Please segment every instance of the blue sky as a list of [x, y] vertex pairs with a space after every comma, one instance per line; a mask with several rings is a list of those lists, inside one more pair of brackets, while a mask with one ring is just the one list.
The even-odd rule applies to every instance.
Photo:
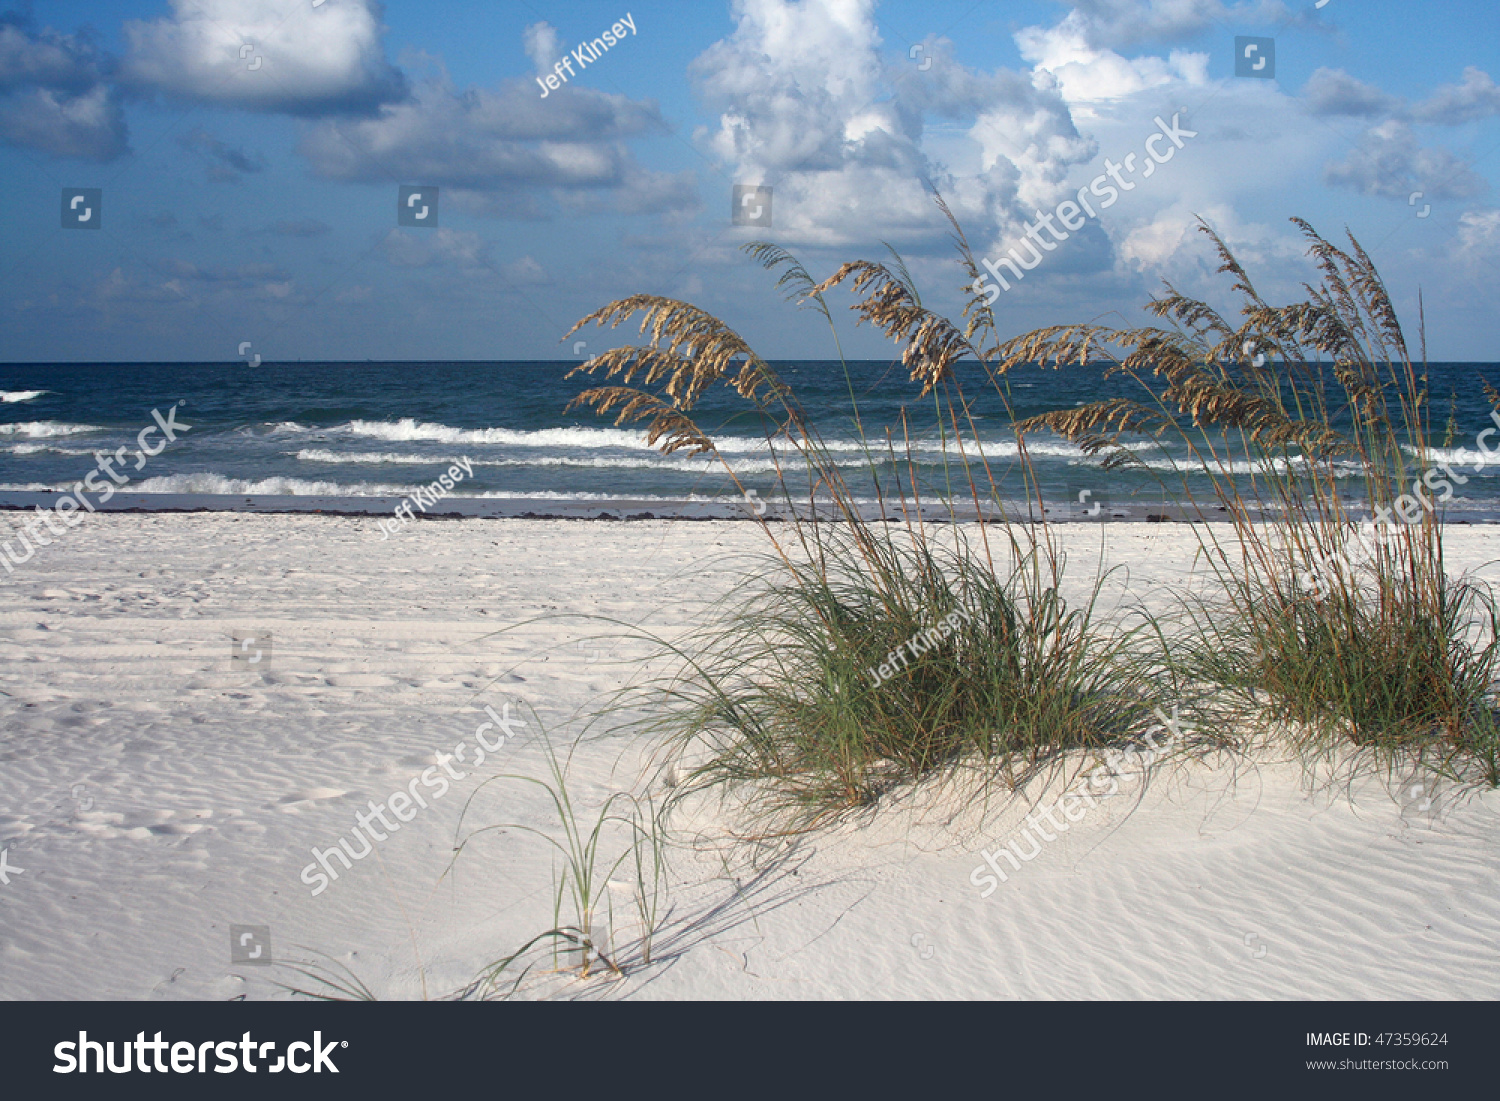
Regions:
[[[1223, 233], [1269, 299], [1293, 298], [1310, 272], [1292, 214], [1335, 236], [1347, 226], [1375, 257], [1414, 336], [1420, 286], [1432, 358], [1500, 361], [1500, 12], [1491, 0], [1416, 5], [1385, 0], [1133, 0], [901, 2], [873, 0], [573, 3], [232, 0], [77, 2], [11, 8], [0, 20], [0, 352], [4, 361], [236, 360], [244, 343], [265, 359], [569, 359], [568, 325], [608, 300], [643, 291], [688, 299], [720, 315], [769, 358], [831, 356], [827, 329], [783, 303], [739, 245], [761, 237], [792, 248], [818, 276], [849, 259], [902, 251], [930, 304], [958, 313], [963, 279], [924, 181], [942, 190], [981, 257], [1026, 247], [1026, 227], [1130, 155], [1144, 162], [1157, 117], [1191, 133], [1152, 173], [1053, 246], [994, 305], [1007, 331], [1118, 314], [1133, 323], [1162, 280], [1228, 304], [1195, 215]], [[536, 77], [628, 15], [636, 28], [544, 98]], [[439, 187], [437, 228], [397, 226], [397, 189], [401, 184]], [[731, 188], [739, 182], [772, 188], [771, 227], [731, 225]], [[1235, 36], [1274, 38], [1275, 79], [1235, 76]], [[60, 225], [63, 188], [101, 188], [100, 230]], [[851, 318], [843, 337], [851, 355], [885, 356], [891, 349]], [[588, 333], [583, 356], [609, 347], [612, 334]]]

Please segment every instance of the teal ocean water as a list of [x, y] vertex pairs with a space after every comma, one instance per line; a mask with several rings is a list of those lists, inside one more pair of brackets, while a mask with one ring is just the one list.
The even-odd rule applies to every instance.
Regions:
[[[131, 501], [155, 495], [212, 499], [213, 507], [263, 506], [267, 497], [390, 499], [428, 484], [462, 455], [474, 465], [453, 496], [569, 502], [649, 501], [661, 515], [681, 503], [739, 496], [718, 458], [662, 455], [644, 445], [642, 432], [565, 406], [591, 379], [565, 379], [570, 362], [379, 363], [0, 364], [0, 503], [29, 503], [32, 494], [64, 490], [93, 470], [99, 454], [136, 449], [136, 435], [171, 405], [192, 429], [136, 470], [128, 466]], [[847, 380], [838, 362], [777, 362], [856, 492], [874, 494], [876, 476], [888, 493], [896, 477], [919, 480], [924, 494], [967, 491], [963, 466], [978, 456], [960, 457], [944, 434], [933, 399], [920, 399], [899, 362], [854, 362]], [[1144, 440], [1135, 445], [1142, 466], [1109, 471], [1067, 441], [1034, 436], [1027, 443], [1047, 499], [1064, 510], [1099, 506], [1141, 518], [1165, 505], [1160, 483], [1186, 456]], [[1434, 364], [1428, 369], [1439, 451], [1429, 458], [1469, 475], [1448, 506], [1450, 516], [1500, 517], [1500, 464], [1481, 470], [1475, 437], [1493, 424], [1480, 379], [1500, 380], [1500, 364]], [[767, 500], [780, 495], [777, 470], [798, 467], [795, 453], [768, 443], [760, 423], [731, 391], [711, 390], [696, 414], [741, 482]], [[1030, 368], [1009, 375], [1010, 401], [1019, 417], [1111, 396], [1139, 396], [1129, 379], [1105, 379], [1097, 367]], [[975, 365], [958, 372], [999, 497], [1017, 501], [1025, 495], [1006, 407]], [[873, 470], [851, 415], [851, 387], [868, 439], [880, 443], [889, 429], [902, 462], [877, 455]], [[1360, 489], [1350, 469], [1350, 494]], [[805, 479], [792, 490], [806, 496]]]

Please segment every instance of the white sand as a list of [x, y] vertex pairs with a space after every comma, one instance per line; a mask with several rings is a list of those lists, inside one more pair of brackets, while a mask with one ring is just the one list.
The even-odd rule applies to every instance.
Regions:
[[[313, 847], [334, 846], [366, 803], [405, 788], [484, 721], [483, 706], [530, 705], [559, 739], [638, 667], [644, 642], [578, 640], [608, 629], [564, 614], [610, 615], [675, 635], [701, 617], [701, 605], [731, 590], [744, 555], [764, 549], [752, 524], [435, 521], [383, 543], [373, 518], [217, 515], [95, 516], [0, 585], [0, 714], [0, 844], [8, 843], [9, 885], [0, 885], [0, 996], [11, 998], [278, 998], [287, 970], [230, 963], [229, 924], [269, 925], [273, 955], [339, 960], [383, 998], [444, 996], [551, 924], [553, 858], [542, 840], [517, 831], [483, 834], [445, 875], [463, 802], [476, 792], [469, 825], [553, 823], [541, 789], [468, 775], [315, 898], [299, 877]], [[533, 977], [526, 997], [1493, 998], [1500, 992], [1500, 795], [1397, 802], [1378, 784], [1320, 790], [1288, 763], [1208, 761], [1123, 788], [982, 901], [968, 879], [979, 849], [1009, 839], [1026, 808], [1016, 803], [954, 818], [912, 799], [779, 852], [717, 842], [729, 820], [712, 804], [683, 811], [672, 861], [669, 920], [654, 962], [615, 982]], [[1082, 526], [1069, 533], [1080, 583], [1103, 534], [1133, 598], [1161, 604], [1164, 583], [1184, 583], [1194, 543], [1184, 529], [1161, 525]], [[572, 797], [592, 807], [613, 790], [642, 788], [641, 745], [617, 736], [584, 743], [573, 758]], [[1500, 528], [1453, 528], [1448, 539], [1450, 568], [1477, 568], [1500, 554]], [[541, 739], [533, 723], [479, 771], [546, 776]], [[231, 665], [229, 635], [264, 628], [274, 637], [265, 666]], [[486, 634], [538, 616], [549, 617], [495, 638]]]

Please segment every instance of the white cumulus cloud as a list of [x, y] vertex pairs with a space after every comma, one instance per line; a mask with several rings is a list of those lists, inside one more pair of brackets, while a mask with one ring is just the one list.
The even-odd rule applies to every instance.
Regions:
[[[1002, 70], [988, 73], [967, 68], [952, 57], [951, 43], [935, 38], [924, 43], [926, 70], [904, 57], [893, 64], [883, 56], [872, 0], [834, 0], [812, 5], [782, 0], [737, 0], [734, 6], [735, 31], [697, 57], [690, 68], [702, 99], [718, 112], [717, 125], [697, 136], [733, 172], [735, 182], [766, 184], [774, 189], [774, 220], [778, 239], [828, 245], [870, 241], [874, 235], [898, 243], [930, 243], [941, 224], [927, 186], [936, 185], [968, 228], [982, 236], [1029, 214], [1031, 204], [1049, 199], [1069, 164], [1092, 157], [1094, 145], [1077, 132], [1054, 81]], [[944, 161], [929, 151], [928, 116], [958, 120], [966, 142]]]
[[316, 7], [273, 0], [171, 0], [172, 16], [149, 21], [127, 20], [122, 27], [128, 45], [121, 77], [133, 87], [181, 99], [300, 116], [369, 111], [379, 105], [405, 96], [406, 78], [385, 59], [378, 5], [371, 0], [329, 0]]

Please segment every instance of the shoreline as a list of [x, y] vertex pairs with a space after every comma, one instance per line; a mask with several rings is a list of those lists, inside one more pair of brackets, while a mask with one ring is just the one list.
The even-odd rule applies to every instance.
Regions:
[[[492, 519], [521, 520], [677, 521], [788, 522], [794, 517], [786, 505], [757, 498], [759, 513], [746, 502], [660, 498], [619, 498], [592, 500], [536, 497], [449, 497], [436, 509], [416, 513], [414, 519], [433, 520]], [[96, 513], [147, 514], [191, 513], [238, 513], [248, 515], [302, 514], [387, 517], [407, 496], [236, 495], [117, 492], [108, 502], [95, 505]], [[1108, 523], [1231, 523], [1227, 516], [1188, 517], [1179, 506], [1112, 506], [1104, 516], [1071, 515], [1067, 509], [1045, 509], [1045, 517], [1034, 517], [1024, 502], [1006, 502], [1016, 510], [1006, 518], [996, 510], [982, 518], [971, 500], [949, 509], [927, 503], [913, 517], [929, 522], [956, 520], [962, 523], [1035, 525], [1044, 522], [1066, 526]], [[0, 494], [0, 513], [50, 509], [67, 494], [61, 491], [13, 491]], [[1443, 520], [1449, 525], [1484, 526], [1500, 524], [1500, 516], [1490, 512], [1450, 510]], [[909, 518], [898, 503], [886, 503], [884, 521], [901, 522]], [[861, 518], [875, 522], [882, 518], [878, 504], [870, 501]], [[796, 514], [806, 519], [809, 511], [799, 506]], [[821, 518], [835, 522], [840, 518], [830, 513]]]

